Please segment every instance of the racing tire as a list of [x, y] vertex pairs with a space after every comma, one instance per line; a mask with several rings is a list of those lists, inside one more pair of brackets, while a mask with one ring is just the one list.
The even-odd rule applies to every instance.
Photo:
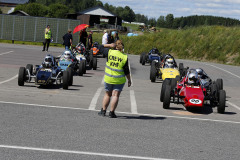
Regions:
[[97, 68], [97, 57], [93, 57], [93, 70], [96, 70]]
[[26, 70], [29, 70], [30, 75], [32, 75], [33, 71], [33, 65], [31, 64], [27, 64], [26, 66]]
[[212, 83], [210, 87], [210, 90], [211, 94], [215, 100], [216, 99], [217, 99], [218, 96], [216, 95], [218, 94], [217, 85], [214, 83]]
[[82, 61], [80, 61], [79, 66], [78, 74], [79, 76], [83, 76], [84, 70], [84, 62]]
[[93, 56], [94, 55], [90, 54], [89, 67], [92, 68], [93, 68]]
[[83, 64], [83, 74], [86, 74], [86, 60], [82, 60]]
[[72, 86], [73, 82], [73, 76], [74, 72], [72, 68], [67, 68], [67, 71], [69, 75], [69, 79], [68, 84], [70, 86]]
[[67, 90], [69, 85], [68, 86], [69, 82], [69, 72], [67, 71], [63, 71], [63, 89], [66, 90]]
[[219, 93], [219, 105], [217, 107], [217, 112], [223, 114], [225, 112], [226, 100], [226, 94], [225, 90], [220, 90]]
[[217, 79], [216, 82], [216, 84], [218, 88], [218, 90], [223, 90], [223, 80], [221, 79]]
[[21, 67], [19, 68], [18, 81], [18, 85], [20, 86], [24, 86], [24, 84], [26, 77], [26, 71], [25, 67]]
[[142, 65], [145, 65], [146, 57], [146, 55], [143, 55], [142, 60]]
[[171, 85], [166, 85], [164, 96], [163, 103], [163, 108], [165, 109], [169, 109], [170, 105], [171, 95]]
[[180, 75], [182, 75], [184, 67], [183, 63], [179, 63], [179, 69]]
[[187, 73], [187, 68], [184, 68], [182, 72], [181, 74], [180, 72], [181, 76], [180, 74], [181, 78], [185, 76]]
[[180, 80], [180, 76], [176, 76], [176, 78], [175, 79], [177, 80], [177, 84]]
[[175, 86], [176, 88], [177, 82], [177, 78], [172, 78], [171, 81], [171, 91], [174, 90]]
[[154, 63], [152, 63], [150, 70], [150, 78], [151, 82], [155, 82], [156, 80], [156, 75], [157, 71]]
[[163, 102], [164, 98], [165, 91], [166, 85], [170, 85], [170, 80], [169, 79], [165, 79], [162, 84], [160, 96], [160, 101]]

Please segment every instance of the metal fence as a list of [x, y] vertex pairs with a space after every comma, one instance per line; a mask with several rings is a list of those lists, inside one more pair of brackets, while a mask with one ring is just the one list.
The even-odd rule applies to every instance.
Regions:
[[[11, 40], [27, 41], [38, 42], [43, 42], [44, 38], [44, 31], [47, 25], [50, 25], [51, 27], [52, 34], [53, 38], [53, 43], [61, 43], [63, 42], [62, 38], [64, 34], [66, 34], [68, 29], [72, 29], [73, 30], [77, 25], [81, 24], [80, 20], [59, 19], [55, 18], [35, 17], [28, 16], [24, 16], [8, 15], [0, 14], [0, 39]], [[73, 34], [73, 44], [77, 44], [79, 39], [79, 35], [80, 34], [77, 33]]]

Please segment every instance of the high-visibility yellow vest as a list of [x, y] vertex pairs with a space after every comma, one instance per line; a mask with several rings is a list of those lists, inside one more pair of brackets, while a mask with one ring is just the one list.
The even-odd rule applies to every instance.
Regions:
[[51, 39], [51, 30], [48, 31], [48, 33], [46, 33], [47, 28], [45, 31], [45, 39]]
[[112, 50], [110, 49], [108, 53], [108, 61], [106, 62], [105, 73], [104, 81], [109, 84], [123, 84], [127, 81], [126, 80], [123, 68], [125, 64], [127, 61], [127, 55], [117, 50]]

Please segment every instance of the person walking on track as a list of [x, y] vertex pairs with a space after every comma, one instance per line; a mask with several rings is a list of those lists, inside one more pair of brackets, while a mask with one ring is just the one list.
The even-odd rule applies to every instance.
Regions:
[[[45, 51], [45, 48], [48, 53], [48, 51], [49, 45], [51, 41], [52, 37], [52, 33], [50, 27], [50, 25], [47, 25], [47, 28], [45, 30], [45, 39], [43, 43], [43, 50], [41, 51]], [[47, 44], [47, 48], [46, 46]]]
[[[117, 107], [120, 95], [126, 81], [126, 76], [128, 80], [128, 87], [130, 87], [132, 82], [131, 83], [131, 79], [130, 72], [128, 62], [128, 56], [122, 52], [123, 48], [123, 44], [121, 40], [117, 40], [116, 43], [109, 44], [99, 45], [99, 51], [104, 54], [107, 58], [107, 60], [105, 70], [104, 82], [105, 90], [105, 94], [102, 102], [102, 106], [101, 111], [97, 114], [101, 116], [106, 116], [106, 111], [111, 99], [111, 105], [110, 103], [111, 108], [109, 113], [109, 117], [112, 118], [117, 118], [115, 111]], [[114, 49], [108, 49], [110, 48], [116, 48]]]

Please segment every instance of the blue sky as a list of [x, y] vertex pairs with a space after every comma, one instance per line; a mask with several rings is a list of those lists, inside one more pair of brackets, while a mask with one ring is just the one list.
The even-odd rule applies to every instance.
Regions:
[[236, 19], [240, 19], [240, 0], [100, 0], [104, 3], [108, 3], [111, 4], [115, 6], [128, 6], [133, 9], [133, 10], [136, 14], [138, 13], [143, 14], [149, 17], [150, 18], [155, 18], [157, 19], [160, 15], [165, 16], [170, 13], [174, 15], [174, 17], [188, 16], [193, 15], [211, 15], [216, 16], [227, 17]]

